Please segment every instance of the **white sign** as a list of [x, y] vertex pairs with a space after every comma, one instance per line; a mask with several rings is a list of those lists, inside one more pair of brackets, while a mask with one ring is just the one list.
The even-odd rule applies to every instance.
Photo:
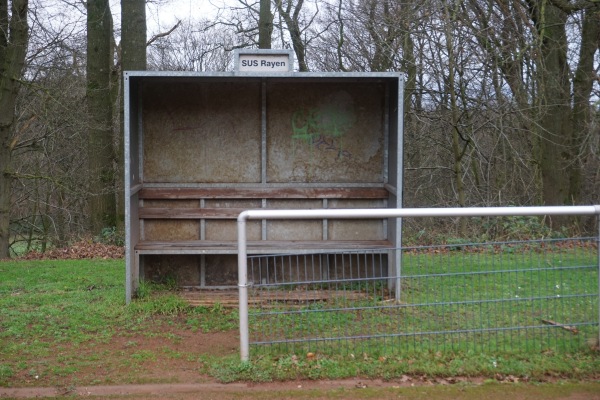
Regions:
[[238, 58], [236, 61], [236, 70], [240, 72], [259, 72], [263, 73], [282, 72], [288, 72], [292, 71], [292, 61], [291, 52], [273, 51], [259, 51], [255, 52], [238, 52]]

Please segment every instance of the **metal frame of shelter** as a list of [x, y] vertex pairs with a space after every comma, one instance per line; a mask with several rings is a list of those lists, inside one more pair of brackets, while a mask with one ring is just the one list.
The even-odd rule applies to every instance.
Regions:
[[[197, 188], [219, 189], [235, 187], [246, 189], [273, 190], [277, 188], [292, 189], [317, 189], [324, 190], [352, 186], [362, 188], [377, 188], [386, 190], [385, 208], [402, 208], [403, 167], [403, 79], [400, 73], [308, 73], [286, 72], [271, 73], [239, 72], [212, 72], [208, 73], [129, 71], [124, 73], [124, 101], [125, 201], [126, 267], [126, 301], [130, 302], [137, 289], [141, 275], [141, 258], [146, 254], [216, 254], [210, 250], [167, 247], [145, 253], [137, 247], [145, 240], [144, 223], [139, 214], [143, 201], [139, 194], [146, 188], [192, 189]], [[218, 176], [211, 180], [193, 178], [189, 180], [149, 177], [147, 165], [149, 154], [155, 156], [167, 155], [167, 150], [160, 148], [149, 151], [147, 138], [149, 113], [145, 110], [146, 104], [156, 99], [150, 98], [143, 88], [159, 83], [165, 87], [193, 85], [201, 90], [204, 85], [228, 85], [234, 88], [228, 93], [235, 93], [235, 85], [253, 84], [260, 92], [257, 96], [259, 103], [249, 105], [260, 114], [256, 117], [261, 131], [256, 133], [259, 148], [256, 162], [257, 178], [254, 182], [220, 182]], [[323, 84], [333, 85], [353, 91], [356, 85], [365, 88], [378, 85], [380, 98], [366, 99], [364, 104], [377, 103], [372, 106], [379, 109], [381, 150], [378, 182], [370, 182], [367, 178], [354, 183], [351, 176], [345, 176], [339, 182], [334, 179], [318, 181], [280, 179], [272, 183], [268, 171], [271, 166], [269, 158], [270, 131], [273, 103], [269, 97], [273, 86], [295, 89], [309, 87], [313, 90]], [[383, 220], [383, 229], [390, 248], [399, 248], [401, 243], [401, 219], [390, 218]], [[227, 240], [234, 242], [230, 248], [215, 251], [220, 254], [237, 255], [237, 248], [234, 237]], [[265, 240], [269, 234], [266, 223], [263, 221], [259, 239]], [[333, 228], [323, 221], [323, 239], [327, 239], [327, 232]], [[389, 259], [389, 268], [399, 267], [400, 259]], [[165, 142], [170, 141], [169, 132], [160, 132]], [[198, 233], [197, 243], [201, 242], [206, 236], [203, 231]], [[302, 98], [302, 93], [290, 92], [290, 98]], [[398, 252], [389, 252], [395, 258], [399, 258]], [[268, 208], [264, 199], [261, 208]], [[323, 208], [327, 208], [327, 201], [323, 200]], [[204, 115], [204, 119], [211, 119], [211, 115]], [[236, 163], [235, 155], [230, 161]], [[205, 223], [199, 225], [204, 229]], [[352, 94], [360, 99], [360, 95]]]

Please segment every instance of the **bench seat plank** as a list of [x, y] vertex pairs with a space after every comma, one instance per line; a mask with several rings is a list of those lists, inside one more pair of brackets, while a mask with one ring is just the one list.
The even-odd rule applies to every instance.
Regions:
[[[247, 246], [247, 254], [278, 254], [302, 252], [330, 252], [342, 250], [373, 250], [377, 251], [393, 249], [393, 245], [390, 241], [384, 240], [366, 240], [362, 241], [352, 240], [347, 240], [337, 241], [333, 240], [317, 241], [266, 241], [248, 241]], [[140, 254], [237, 254], [237, 241], [221, 241], [197, 240], [195, 241], [141, 241], [135, 247], [135, 251]]]
[[189, 200], [194, 199], [309, 199], [387, 199], [390, 193], [384, 188], [347, 187], [341, 188], [276, 188], [274, 187], [262, 188], [154, 188], [143, 187], [138, 194], [140, 199], [170, 200], [183, 199]]
[[247, 208], [168, 208], [146, 207], [139, 208], [139, 218], [142, 219], [237, 219], [240, 213], [249, 209]]

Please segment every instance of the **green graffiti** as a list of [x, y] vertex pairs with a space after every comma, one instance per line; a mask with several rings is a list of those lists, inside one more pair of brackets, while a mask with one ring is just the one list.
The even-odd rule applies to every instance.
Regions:
[[314, 116], [314, 110], [307, 110], [301, 109], [294, 112], [292, 119], [292, 127], [293, 133], [292, 138], [306, 142], [308, 144], [312, 143], [313, 139], [319, 135], [318, 130], [318, 123]]
[[344, 150], [342, 144], [342, 138], [354, 125], [356, 118], [351, 108], [335, 102], [331, 102], [320, 107], [308, 109], [303, 108], [297, 110], [293, 113], [291, 122], [292, 128], [292, 139], [295, 141], [301, 141], [319, 150], [330, 150], [337, 151], [337, 158], [350, 157], [350, 153]]

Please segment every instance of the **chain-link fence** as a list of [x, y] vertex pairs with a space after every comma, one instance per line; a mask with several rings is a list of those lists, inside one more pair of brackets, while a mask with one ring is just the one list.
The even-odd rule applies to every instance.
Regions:
[[[550, 351], [579, 349], [590, 338], [597, 334], [598, 320], [598, 251], [594, 237], [566, 239], [402, 248], [402, 274], [398, 276], [386, 269], [388, 254], [377, 250], [324, 254], [281, 255], [249, 258], [249, 312], [250, 344], [259, 351], [264, 347], [277, 352], [324, 352], [360, 354], [385, 354], [426, 350], [491, 351]], [[400, 298], [391, 288], [400, 281]]]

